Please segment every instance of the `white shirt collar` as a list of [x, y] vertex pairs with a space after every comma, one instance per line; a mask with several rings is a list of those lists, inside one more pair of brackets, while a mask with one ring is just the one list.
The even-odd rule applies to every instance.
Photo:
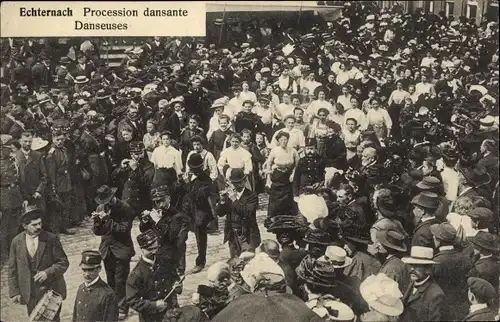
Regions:
[[422, 281], [418, 282], [415, 282], [414, 285], [415, 287], [420, 286], [427, 282], [430, 278], [430, 275]]
[[439, 247], [439, 251], [452, 250], [454, 249], [454, 246], [453, 245], [449, 245], [447, 246], [443, 246]]
[[241, 192], [236, 192], [237, 201], [238, 200], [239, 200], [244, 192], [245, 191], [245, 187]]
[[482, 303], [480, 304], [474, 304], [470, 306], [470, 313], [472, 313], [482, 309], [487, 308], [487, 304], [486, 303]]
[[26, 233], [26, 238], [28, 238], [34, 241], [38, 241], [39, 235], [38, 235], [34, 237]]
[[486, 259], [492, 257], [492, 254], [488, 255], [480, 255], [479, 259]]
[[88, 287], [92, 286], [94, 284], [98, 282], [96, 281], [98, 281], [100, 277], [98, 275], [93, 281], [89, 283], [85, 283], [85, 286]]
[[425, 222], [436, 218], [435, 216], [430, 216], [432, 217], [426, 217], [421, 219], [421, 222]]
[[152, 266], [153, 264], [154, 266], [155, 260], [153, 260], [149, 259], [144, 256], [142, 256], [143, 261], [144, 261]]

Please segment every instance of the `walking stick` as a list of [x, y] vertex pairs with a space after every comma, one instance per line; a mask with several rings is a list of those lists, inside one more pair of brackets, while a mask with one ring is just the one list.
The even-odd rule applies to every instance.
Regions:
[[185, 275], [183, 275], [180, 280], [175, 282], [171, 290], [165, 297], [163, 300], [165, 302], [166, 302], [168, 298], [172, 295], [177, 287], [181, 285], [185, 278]]

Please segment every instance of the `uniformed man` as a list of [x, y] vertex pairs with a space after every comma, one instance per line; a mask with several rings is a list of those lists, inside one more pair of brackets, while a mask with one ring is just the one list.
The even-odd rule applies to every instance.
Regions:
[[11, 240], [14, 238], [18, 231], [19, 225], [18, 219], [20, 214], [21, 206], [23, 201], [19, 184], [19, 169], [15, 158], [12, 153], [12, 144], [14, 141], [12, 136], [7, 134], [1, 134], [0, 137], [0, 248], [0, 256], [3, 258], [7, 257]]
[[151, 185], [155, 172], [154, 166], [145, 155], [145, 147], [143, 143], [139, 141], [130, 142], [129, 150], [132, 159], [126, 159], [122, 160], [121, 166], [115, 170], [117, 172], [118, 177], [124, 176], [123, 181], [118, 179], [119, 182], [124, 182], [122, 194], [122, 200], [129, 204], [138, 217], [142, 211], [149, 209], [152, 207], [150, 196]]
[[179, 275], [183, 275], [185, 271], [185, 259], [186, 243], [188, 236], [190, 221], [190, 216], [180, 212], [171, 205], [171, 187], [163, 185], [152, 189], [151, 193], [151, 197], [154, 203], [154, 207], [152, 211], [144, 211], [142, 214], [140, 226], [139, 226], [141, 233], [151, 229], [156, 233], [159, 238], [159, 249], [157, 256], [159, 262], [164, 262], [166, 265], [175, 267]]
[[135, 310], [139, 313], [139, 322], [151, 322], [162, 321], [167, 309], [174, 307], [178, 307], [176, 291], [166, 298], [174, 286], [175, 281], [178, 277], [173, 266], [164, 266], [165, 263], [161, 263], [157, 259], [159, 248], [161, 248], [157, 234], [152, 229], [137, 235], [137, 241], [142, 251], [142, 255], [137, 264], [130, 274], [127, 280], [126, 295], [127, 303]]
[[47, 191], [48, 199], [48, 211], [47, 215], [49, 218], [48, 223], [50, 231], [56, 234], [60, 233], [65, 234], [74, 234], [68, 230], [70, 219], [69, 211], [71, 206], [71, 193], [72, 187], [70, 171], [70, 161], [68, 152], [65, 146], [66, 136], [62, 130], [53, 130], [52, 137], [52, 146], [48, 152], [45, 160], [49, 182]]
[[305, 187], [309, 187], [318, 188], [323, 185], [325, 176], [325, 162], [318, 154], [316, 148], [316, 138], [307, 138], [305, 144], [305, 154], [299, 161], [294, 174], [293, 185], [293, 190], [294, 196], [300, 195], [303, 191]]
[[84, 283], [79, 286], [76, 297], [73, 313], [73, 322], [86, 321], [107, 321], [114, 322], [118, 321], [118, 302], [114, 292], [111, 287], [106, 284], [100, 277], [101, 265], [102, 258], [98, 251], [90, 250], [82, 251], [82, 259], [79, 267], [83, 270]]

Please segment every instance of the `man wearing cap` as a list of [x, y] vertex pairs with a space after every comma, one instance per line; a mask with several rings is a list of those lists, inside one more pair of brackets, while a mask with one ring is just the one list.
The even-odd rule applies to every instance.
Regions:
[[466, 275], [471, 268], [471, 262], [468, 256], [454, 247], [457, 236], [457, 232], [451, 224], [447, 223], [435, 224], [430, 226], [430, 230], [433, 236], [435, 248], [439, 251], [435, 254], [433, 260], [439, 265], [433, 265], [433, 277], [443, 291], [446, 297], [445, 302], [446, 309], [443, 318], [455, 321], [461, 321], [467, 313], [468, 305], [466, 293]]
[[111, 188], [105, 184], [97, 189], [95, 201], [99, 206], [92, 214], [94, 235], [101, 236], [101, 242], [99, 248], [105, 267], [108, 285], [116, 292], [117, 299], [120, 303], [120, 317], [128, 315], [128, 307], [123, 301], [125, 297], [125, 285], [127, 277], [130, 271], [130, 260], [135, 254], [131, 233], [133, 220], [135, 216], [134, 210], [126, 203], [115, 196], [117, 188]]
[[[12, 241], [10, 248], [8, 277], [9, 295], [14, 303], [26, 305], [29, 315], [47, 291], [51, 289], [62, 296], [63, 300], [66, 298], [66, 285], [63, 274], [67, 271], [69, 264], [66, 254], [57, 236], [42, 229], [42, 212], [38, 206], [34, 205], [27, 205], [23, 210], [20, 221], [24, 231], [16, 236]], [[59, 309], [53, 321], [59, 321], [60, 308]]]
[[500, 269], [500, 265], [493, 255], [498, 252], [500, 248], [497, 236], [486, 232], [479, 231], [474, 237], [470, 237], [469, 240], [473, 248], [474, 255], [479, 257], [474, 263], [472, 268], [467, 274], [468, 277], [478, 277], [487, 280], [497, 290], [499, 289]]
[[186, 194], [183, 201], [183, 212], [192, 216], [192, 224], [191, 226], [194, 231], [197, 240], [198, 256], [196, 259], [196, 265], [192, 272], [197, 273], [203, 269], [206, 263], [207, 237], [207, 231], [208, 225], [213, 218], [213, 210], [215, 206], [214, 202], [217, 195], [216, 187], [212, 179], [204, 169], [204, 160], [201, 154], [197, 153], [192, 153], [188, 159], [186, 168], [190, 170], [186, 175]]
[[145, 148], [143, 142], [138, 141], [134, 141], [129, 144], [130, 159], [122, 160], [122, 166], [118, 168], [114, 171], [118, 178], [119, 182], [124, 182], [122, 193], [122, 200], [128, 204], [134, 211], [136, 216], [139, 216], [141, 212], [147, 209], [151, 209], [152, 205], [150, 198], [150, 194], [151, 186], [155, 173], [154, 165], [149, 161], [145, 154]]
[[114, 292], [111, 287], [102, 280], [99, 275], [101, 268], [101, 256], [98, 251], [90, 250], [82, 251], [82, 258], [80, 263], [80, 267], [83, 274], [84, 282], [79, 286], [75, 300], [73, 312], [73, 322], [86, 321], [109, 321], [114, 322], [118, 321], [118, 302]]
[[[175, 291], [166, 299], [167, 294], [171, 291], [175, 281], [179, 277], [174, 270], [172, 271], [167, 263], [158, 261], [158, 255], [159, 243], [157, 234], [153, 230], [148, 230], [137, 236], [137, 241], [142, 251], [142, 255], [137, 264], [131, 272], [127, 280], [126, 290], [127, 302], [133, 309], [139, 313], [139, 322], [161, 322], [168, 308], [178, 307], [177, 300], [177, 295]], [[163, 267], [162, 265], [168, 265]]]
[[437, 194], [439, 197], [439, 205], [435, 212], [435, 216], [442, 221], [446, 221], [446, 217], [449, 213], [450, 201], [445, 197], [441, 195], [443, 190], [441, 181], [437, 178], [432, 176], [425, 176], [421, 181], [416, 184], [416, 186], [420, 191], [420, 192], [424, 191], [428, 191]]
[[470, 304], [469, 311], [463, 321], [498, 321], [498, 312], [493, 304], [493, 303], [498, 297], [498, 290], [493, 287], [489, 282], [483, 279], [475, 277], [470, 277], [467, 279], [468, 291], [468, 297]]
[[13, 137], [7, 134], [1, 134], [0, 139], [0, 215], [1, 222], [0, 227], [0, 260], [7, 259], [9, 248], [11, 241], [17, 234], [19, 225], [19, 216], [21, 212], [21, 207], [23, 200], [20, 188], [20, 180], [17, 162], [13, 154], [12, 145], [14, 141]]
[[402, 254], [406, 252], [407, 248], [405, 241], [405, 236], [397, 231], [389, 229], [390, 230], [381, 230], [376, 233], [377, 239], [374, 246], [377, 252], [375, 256], [381, 263], [379, 273], [383, 273], [393, 280], [397, 282], [399, 288], [402, 293], [406, 291], [411, 281], [408, 267], [401, 261]]
[[299, 160], [294, 173], [293, 182], [293, 192], [294, 196], [300, 195], [306, 187], [320, 188], [324, 184], [325, 172], [325, 161], [317, 154], [316, 145], [317, 143], [315, 138], [307, 138], [305, 141], [305, 145], [304, 156]]
[[405, 311], [402, 317], [416, 316], [419, 321], [441, 321], [445, 318], [443, 314], [445, 307], [445, 295], [440, 287], [432, 277], [432, 265], [437, 264], [433, 260], [433, 249], [428, 247], [412, 246], [410, 257], [403, 257], [402, 261], [410, 267], [410, 275], [412, 282], [404, 295], [403, 300], [405, 307]]
[[258, 205], [258, 195], [245, 187], [245, 175], [242, 169], [229, 169], [229, 180], [231, 184], [231, 188], [220, 192], [221, 199], [216, 208], [216, 212], [220, 217], [226, 216], [224, 235], [224, 243], [229, 242], [230, 258], [238, 257], [243, 251], [254, 251], [261, 241], [259, 228], [256, 219], [256, 212]]
[[440, 221], [436, 218], [435, 213], [439, 206], [439, 197], [437, 194], [430, 192], [422, 192], [412, 199], [414, 222], [415, 228], [413, 234], [411, 244], [413, 246], [418, 246], [434, 248], [433, 236], [430, 230], [430, 226], [434, 224], [438, 224]]
[[[60, 130], [52, 130], [52, 145], [47, 154], [45, 161], [49, 181], [48, 186], [48, 211], [47, 215], [50, 216], [50, 220], [51, 232], [55, 233], [72, 234], [68, 230], [70, 223], [70, 217], [71, 195], [72, 186], [70, 170], [70, 161], [67, 149], [64, 145], [66, 140], [66, 135]], [[55, 203], [59, 203], [61, 207], [55, 207]]]
[[491, 139], [487, 139], [482, 142], [480, 149], [482, 156], [478, 161], [477, 165], [485, 168], [491, 178], [491, 186], [493, 187], [498, 182], [499, 178], [499, 157], [495, 154], [498, 150], [498, 143]]
[[47, 184], [47, 174], [43, 156], [39, 151], [32, 151], [33, 134], [29, 132], [24, 132], [21, 136], [20, 140], [21, 148], [15, 154], [16, 159], [19, 169], [20, 184], [23, 200], [28, 201], [34, 201], [43, 209], [46, 207], [43, 198]]
[[148, 230], [153, 230], [159, 238], [159, 250], [157, 254], [157, 260], [165, 264], [165, 268], [170, 268], [181, 275], [185, 272], [186, 260], [185, 262], [186, 243], [191, 222], [190, 216], [179, 211], [171, 205], [172, 199], [172, 186], [162, 185], [156, 187], [151, 190], [151, 198], [153, 202], [153, 209], [150, 211], [143, 211], [141, 218], [141, 222], [139, 228], [142, 233]]

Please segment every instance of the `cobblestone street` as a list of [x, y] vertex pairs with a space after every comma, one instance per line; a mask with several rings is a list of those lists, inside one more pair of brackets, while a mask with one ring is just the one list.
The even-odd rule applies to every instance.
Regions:
[[[71, 321], [76, 294], [78, 287], [83, 281], [79, 267], [79, 263], [81, 259], [81, 251], [88, 249], [98, 249], [100, 238], [92, 234], [90, 221], [85, 221], [82, 226], [76, 229], [77, 233], [71, 236], [62, 235], [61, 240], [68, 257], [70, 265], [64, 276], [67, 284], [67, 291], [68, 295], [62, 306], [61, 321]], [[188, 273], [184, 282], [184, 287], [183, 294], [179, 296], [179, 300], [182, 305], [186, 304], [189, 300], [199, 284], [206, 282], [206, 268], [215, 262], [221, 260], [227, 260], [229, 257], [229, 252], [227, 244], [222, 244], [223, 238], [223, 228], [224, 226], [223, 221], [218, 223], [220, 232], [218, 235], [209, 235], [208, 240], [207, 263], [205, 270], [200, 273], [193, 275]], [[24, 321], [28, 321], [26, 306], [16, 305], [10, 300], [8, 292], [7, 273], [7, 265], [4, 264], [1, 271], [1, 296], [0, 321], [5, 322]], [[263, 226], [263, 222], [267, 211], [267, 195], [261, 195], [260, 200], [260, 206], [257, 213], [257, 217], [262, 237], [262, 239], [273, 238], [273, 234], [267, 233]], [[187, 271], [193, 268], [197, 252], [195, 236], [190, 232], [187, 243], [186, 260]], [[132, 260], [131, 269], [135, 266], [140, 254], [140, 250], [136, 243], [135, 247], [136, 255]], [[126, 321], [139, 321], [137, 313], [131, 310], [130, 314]], [[138, 232], [138, 222], [136, 221], [132, 231], [133, 239], [135, 243]], [[104, 269], [101, 272], [101, 277], [106, 280]]]

